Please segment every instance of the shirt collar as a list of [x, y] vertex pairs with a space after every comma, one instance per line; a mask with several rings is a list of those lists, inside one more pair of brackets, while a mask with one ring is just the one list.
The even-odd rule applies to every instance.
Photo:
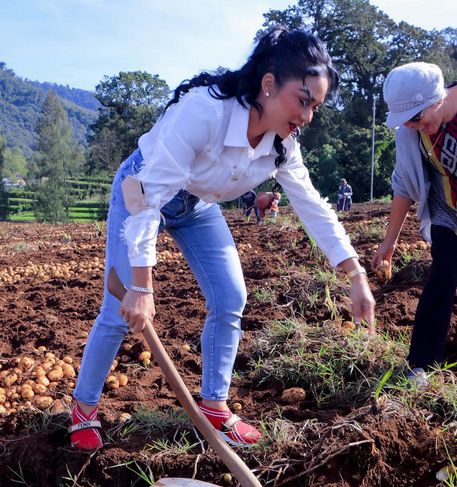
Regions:
[[[271, 131], [266, 132], [263, 136], [260, 142], [255, 149], [251, 148], [247, 137], [247, 133], [249, 120], [249, 108], [244, 107], [234, 98], [229, 124], [224, 142], [224, 146], [235, 147], [240, 147], [249, 148], [253, 160], [262, 156], [268, 155], [274, 151], [273, 142], [274, 144], [275, 133]], [[249, 104], [246, 105], [250, 108]]]

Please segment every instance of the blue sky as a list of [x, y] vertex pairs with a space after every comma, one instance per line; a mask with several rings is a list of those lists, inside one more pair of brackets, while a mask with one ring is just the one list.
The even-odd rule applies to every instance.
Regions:
[[[160, 76], [173, 88], [183, 79], [193, 75], [204, 69], [214, 69], [220, 66], [236, 68], [242, 64], [252, 48], [252, 39], [264, 20], [262, 14], [271, 9], [284, 9], [289, 5], [297, 4], [295, 0], [52, 0], [0, 0], [0, 60], [22, 77], [40, 81], [50, 81], [90, 90], [106, 75], [114, 75], [121, 71], [143, 70]], [[397, 22], [401, 20], [427, 29], [457, 26], [457, 0], [370, 0]]]

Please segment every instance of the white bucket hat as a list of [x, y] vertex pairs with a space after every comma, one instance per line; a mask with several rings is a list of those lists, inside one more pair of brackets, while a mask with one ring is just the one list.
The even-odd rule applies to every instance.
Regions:
[[391, 128], [400, 126], [409, 120], [421, 111], [443, 99], [446, 94], [443, 77], [441, 70], [437, 65], [421, 62], [415, 62], [400, 66], [392, 70], [386, 78], [383, 87], [383, 94], [389, 110], [386, 122], [387, 126]]

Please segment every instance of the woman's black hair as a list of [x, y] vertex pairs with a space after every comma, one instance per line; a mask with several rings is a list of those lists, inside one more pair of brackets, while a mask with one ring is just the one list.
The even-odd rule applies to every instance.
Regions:
[[[208, 86], [209, 93], [216, 99], [224, 99], [235, 97], [240, 104], [246, 108], [246, 103], [252, 106], [262, 114], [263, 107], [256, 99], [261, 88], [261, 80], [266, 73], [273, 73], [278, 87], [291, 78], [302, 79], [308, 76], [326, 76], [329, 82], [329, 96], [333, 97], [338, 90], [339, 78], [327, 50], [321, 41], [313, 35], [301, 30], [288, 31], [285, 27], [276, 27], [261, 37], [253, 52], [244, 65], [239, 70], [233, 71], [228, 70], [214, 74], [203, 72], [192, 79], [183, 81], [175, 90], [173, 97], [167, 105], [165, 109], [178, 102], [181, 96], [195, 87]], [[276, 168], [286, 161], [286, 151], [282, 143], [282, 138], [277, 134], [273, 143], [278, 155], [275, 161]]]

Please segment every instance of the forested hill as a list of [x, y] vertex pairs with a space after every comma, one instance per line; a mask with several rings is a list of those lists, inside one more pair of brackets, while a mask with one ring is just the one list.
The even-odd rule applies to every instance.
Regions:
[[91, 92], [86, 90], [71, 87], [67, 85], [65, 86], [49, 82], [27, 81], [31, 84], [46, 91], [53, 90], [60, 97], [74, 104], [92, 111], [96, 111], [101, 105]]
[[41, 83], [25, 80], [15, 74], [13, 70], [7, 68], [5, 63], [0, 62], [0, 134], [6, 138], [7, 146], [11, 148], [19, 147], [27, 158], [35, 151], [36, 139], [35, 129], [47, 91], [53, 89], [61, 99], [63, 105], [68, 114], [75, 138], [85, 146], [88, 127], [96, 120], [98, 101], [87, 91], [81, 90], [50, 83]]

